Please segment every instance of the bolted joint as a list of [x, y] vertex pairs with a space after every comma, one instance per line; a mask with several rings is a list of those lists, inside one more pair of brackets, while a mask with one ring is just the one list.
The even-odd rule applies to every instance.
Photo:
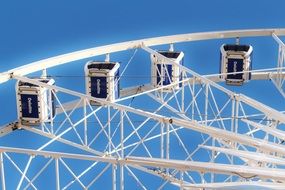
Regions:
[[11, 79], [15, 78], [14, 77], [14, 72], [13, 72], [9, 73], [10, 80]]
[[240, 96], [240, 94], [235, 93], [231, 95], [231, 99], [236, 100], [238, 100]]

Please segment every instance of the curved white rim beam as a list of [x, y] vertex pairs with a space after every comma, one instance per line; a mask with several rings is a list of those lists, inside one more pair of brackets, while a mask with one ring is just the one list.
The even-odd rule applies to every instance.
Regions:
[[38, 61], [16, 68], [0, 74], [0, 84], [5, 82], [9, 80], [12, 73], [16, 75], [23, 76], [34, 72], [64, 64], [74, 61], [105, 54], [122, 51], [130, 49], [134, 49], [139, 47], [143, 44], [146, 46], [152, 46], [159, 45], [176, 43], [194, 41], [216, 39], [220, 39], [240, 37], [248, 37], [267, 36], [271, 36], [274, 34], [280, 36], [285, 36], [285, 29], [254, 29], [252, 30], [237, 30], [227, 31], [209, 32], [195, 33], [183, 34], [167, 36], [151, 38], [112, 44], [73, 52], [61, 55]]

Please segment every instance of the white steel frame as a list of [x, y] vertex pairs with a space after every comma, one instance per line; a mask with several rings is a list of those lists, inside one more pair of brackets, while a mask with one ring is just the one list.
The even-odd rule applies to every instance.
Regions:
[[[16, 121], [0, 128], [0, 137], [8, 134], [15, 130], [21, 129], [50, 139], [38, 148], [30, 149], [8, 147], [0, 146], [0, 163], [1, 185], [2, 189], [9, 188], [6, 182], [6, 162], [12, 164], [21, 176], [16, 189], [37, 189], [34, 182], [46, 170], [54, 163], [54, 169], [55, 189], [69, 189], [75, 182], [83, 189], [92, 189], [94, 184], [109, 170], [111, 171], [112, 187], [114, 189], [126, 187], [125, 179], [127, 172], [141, 189], [148, 189], [146, 182], [138, 176], [138, 171], [155, 176], [165, 181], [157, 188], [162, 189], [165, 185], [170, 184], [177, 186], [181, 189], [205, 189], [233, 187], [237, 188], [243, 185], [281, 189], [285, 187], [285, 170], [278, 167], [285, 165], [284, 155], [285, 151], [283, 143], [285, 139], [285, 132], [281, 129], [285, 122], [285, 114], [264, 104], [242, 94], [237, 94], [218, 84], [221, 80], [219, 75], [203, 76], [154, 51], [150, 46], [169, 44], [172, 50], [175, 43], [203, 40], [244, 37], [271, 36], [277, 41], [279, 48], [277, 68], [252, 72], [252, 80], [263, 80], [270, 79], [285, 99], [285, 94], [283, 89], [284, 75], [285, 46], [279, 36], [285, 36], [285, 29], [259, 29], [185, 34], [145, 39], [114, 44], [84, 50], [58, 56], [32, 63], [0, 74], [0, 84], [12, 79], [20, 80], [49, 89], [55, 96], [58, 104], [57, 113], [64, 118], [60, 125], [42, 123], [41, 128], [27, 127]], [[105, 54], [108, 61], [110, 53], [132, 49], [136, 52], [138, 47], [166, 62], [178, 66], [184, 75], [182, 81], [154, 89], [148, 84], [121, 90], [123, 97], [113, 102], [95, 98], [85, 94], [54, 85], [47, 84], [24, 76], [34, 72], [44, 70], [45, 75], [48, 68], [55, 67], [73, 61]], [[145, 95], [159, 105], [153, 112], [126, 105], [122, 102]], [[190, 150], [180, 131], [186, 131], [200, 134], [201, 141], [194, 150]], [[46, 148], [54, 145], [55, 141], [85, 152], [79, 154], [63, 152], [47, 151]], [[35, 160], [42, 156], [49, 158], [41, 169], [32, 176], [29, 172]], [[66, 160], [89, 161], [89, 166], [79, 173]], [[25, 168], [20, 168], [11, 154], [29, 155]], [[83, 177], [100, 164], [105, 164], [100, 172], [93, 176], [90, 182], [83, 181]], [[171, 149], [176, 140], [179, 144], [181, 151], [185, 156], [180, 159], [175, 159]], [[66, 168], [72, 179], [66, 184], [62, 183], [61, 168]], [[196, 161], [195, 156], [204, 150], [209, 157], [207, 162]], [[87, 122], [91, 119], [95, 120], [99, 130], [94, 136], [90, 131], [94, 129]], [[63, 102], [57, 92], [77, 99], [70, 102]], [[157, 139], [159, 143], [159, 150], [155, 152], [149, 143]], [[78, 110], [82, 110], [83, 117], [74, 121], [73, 114]], [[225, 156], [227, 163], [221, 164], [215, 162], [221, 155]], [[106, 138], [106, 144], [96, 147], [99, 138]], [[223, 182], [217, 183], [215, 179], [221, 174], [226, 177]], [[90, 101], [98, 102], [103, 106], [95, 108], [90, 105]], [[259, 122], [248, 119], [255, 116], [263, 117]], [[106, 122], [98, 115], [105, 110]], [[144, 156], [134, 156], [138, 150], [144, 152]], [[148, 133], [143, 133], [140, 129], [150, 127]], [[221, 96], [225, 100], [221, 104], [216, 98]], [[193, 177], [195, 172], [200, 177], [199, 181]], [[178, 83], [182, 83], [182, 88], [176, 89]], [[142, 120], [137, 125], [135, 117]], [[73, 139], [68, 138], [67, 134], [73, 135]], [[162, 112], [167, 110], [171, 115]], [[255, 110], [255, 114], [248, 111]], [[225, 112], [230, 113], [224, 117]], [[118, 122], [114, 124], [116, 118]], [[264, 135], [255, 135], [259, 133]]]

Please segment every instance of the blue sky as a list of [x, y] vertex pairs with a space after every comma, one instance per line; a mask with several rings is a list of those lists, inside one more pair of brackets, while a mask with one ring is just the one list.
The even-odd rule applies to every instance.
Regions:
[[51, 1], [41, 2], [34, 0], [28, 1], [1, 1], [0, 12], [1, 34], [0, 38], [1, 44], [0, 54], [1, 66], [0, 71], [4, 71], [11, 68], [28, 63], [32, 61], [74, 50], [122, 41], [146, 37], [193, 32], [237, 29], [256, 28], [279, 27], [284, 26], [284, 20], [283, 9], [284, 1], [280, 0], [273, 0], [249, 1], [245, 0], [235, 1], [220, 0], [216, 1], [203, 0], [197, 1], [184, 0], [178, 1], [153, 1], [149, 0], [143, 1], [93, 1], [89, 0], [85, 1]]
[[[80, 1], [71, 0], [53, 1], [38, 1], [34, 0], [26, 1], [6, 0], [0, 0], [0, 73], [5, 71], [38, 60], [73, 51], [112, 43], [151, 37], [184, 33], [225, 30], [265, 28], [285, 28], [284, 12], [285, 2], [281, 0], [241, 0], [237, 1], [223, 0], [201, 0], [197, 1], [189, 0], [174, 1], [164, 0], [157, 1], [151, 0], [140, 1], [128, 0], [123, 1], [114, 0], [94, 1], [90, 0]], [[208, 42], [195, 42], [189, 48], [191, 61], [193, 70], [199, 73], [217, 73], [219, 67], [211, 66], [212, 59], [216, 62], [219, 56], [218, 50], [220, 42], [212, 41]], [[15, 107], [14, 83], [10, 82], [0, 86], [0, 126], [16, 118]], [[268, 62], [276, 52], [268, 47], [273, 44], [273, 48], [277, 48], [273, 41], [265, 39], [261, 42], [250, 42], [262, 46], [256, 48], [257, 53], [254, 64], [258, 62], [254, 68], [266, 68]], [[259, 89], [247, 93], [251, 96], [257, 96], [256, 92], [261, 92], [262, 84], [258, 83]], [[272, 100], [273, 105], [280, 109], [284, 108], [283, 105], [277, 105], [278, 101]], [[201, 49], [209, 50], [208, 54], [215, 57], [206, 56]], [[262, 100], [267, 100], [268, 96], [256, 97]], [[70, 68], [71, 73], [76, 73], [76, 68]], [[198, 65], [199, 60], [205, 65]], [[125, 81], [125, 85], [132, 84]], [[247, 43], [247, 39], [241, 40]], [[275, 62], [269, 65], [274, 66]]]

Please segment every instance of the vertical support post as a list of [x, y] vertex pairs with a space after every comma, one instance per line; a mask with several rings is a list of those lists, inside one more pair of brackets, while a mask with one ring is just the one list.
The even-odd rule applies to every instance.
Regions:
[[110, 60], [110, 54], [108, 52], [106, 55], [105, 62], [109, 62]]
[[[211, 162], [215, 163], [213, 162], [215, 162], [216, 151], [213, 151], [212, 149], [211, 154], [212, 157]], [[211, 181], [213, 184], [215, 177], [215, 173], [211, 173]], [[215, 139], [216, 138], [212, 137], [212, 147], [215, 147], [216, 142], [215, 144]]]
[[[182, 113], [185, 113], [185, 86], [184, 88], [185, 82], [182, 82], [181, 98], [181, 109]], [[184, 71], [181, 72], [182, 78], [183, 81], [184, 79]]]
[[87, 113], [87, 108], [86, 110], [87, 105], [86, 101], [88, 100], [84, 99], [83, 102], [83, 110], [84, 114], [83, 112], [84, 116], [84, 143], [87, 147], [88, 143], [88, 136], [87, 121], [87, 117], [86, 119]]
[[120, 190], [124, 190], [124, 167], [121, 163], [120, 168]]
[[53, 92], [52, 90], [48, 90], [49, 96], [49, 106], [48, 104], [49, 108], [48, 110], [49, 110], [50, 119], [51, 133], [54, 134], [54, 125], [53, 118], [54, 120], [53, 115], [54, 113], [52, 112], [56, 110], [53, 110], [53, 104], [52, 106], [53, 101], [52, 100]]
[[107, 115], [108, 119], [108, 122], [107, 120], [108, 124], [108, 137], [109, 135], [108, 139], [109, 137], [108, 142], [108, 149], [110, 154], [111, 150], [111, 119], [110, 106], [108, 106], [108, 117]]
[[205, 172], [201, 172], [200, 175], [201, 179], [201, 183], [204, 184], [205, 184], [206, 180], [205, 182], [204, 173]]
[[[120, 137], [121, 141], [121, 159], [125, 158], [124, 157], [124, 130], [123, 126], [124, 122], [123, 123], [124, 116], [124, 112], [122, 111], [120, 111], [120, 133], [121, 139]], [[124, 190], [124, 166], [122, 163], [120, 166], [120, 189], [123, 190]]]
[[180, 171], [180, 179], [181, 183], [180, 186], [180, 190], [183, 190], [184, 189], [183, 185], [184, 177], [184, 172], [182, 171]]
[[196, 119], [195, 118], [195, 100], [196, 102], [195, 93], [195, 85], [196, 79], [197, 78], [193, 77], [193, 84], [192, 93], [193, 91], [192, 98], [192, 120]]
[[174, 50], [174, 44], [172, 42], [170, 45], [169, 51], [173, 52]]
[[239, 108], [239, 100], [236, 100], [235, 103], [236, 103], [235, 108], [235, 125], [234, 132], [237, 133], [238, 131], [238, 122]]
[[160, 91], [160, 98], [162, 102], [164, 102], [164, 98], [165, 100], [164, 95], [164, 90], [163, 87]]
[[239, 45], [240, 43], [240, 38], [238, 37], [236, 37], [236, 45]]
[[3, 158], [3, 154], [1, 151], [0, 156], [0, 164], [1, 172], [1, 176], [2, 190], [6, 190], [5, 181], [5, 176], [4, 163]]
[[164, 123], [161, 123], [161, 158], [164, 158], [164, 150], [165, 152], [164, 147], [164, 127], [165, 127]]
[[[235, 99], [235, 105], [234, 120], [234, 127], [233, 131], [234, 133], [238, 133], [239, 120], [238, 115], [239, 117], [239, 103], [240, 103], [238, 99]], [[236, 147], [237, 149], [237, 144], [235, 141], [233, 145], [235, 149]], [[230, 164], [234, 164], [234, 158], [232, 155], [232, 161], [231, 159], [232, 163]], [[231, 176], [231, 182], [233, 179], [232, 177], [234, 176]]]
[[[163, 86], [163, 82], [165, 79], [165, 64], [161, 63], [160, 66], [161, 70], [160, 68], [160, 72], [157, 73], [159, 73], [160, 81], [159, 85], [161, 85], [158, 87], [162, 87]], [[164, 101], [164, 90], [163, 88], [159, 90], [160, 99], [163, 103]]]
[[42, 75], [41, 78], [47, 78], [47, 69], [45, 67], [42, 71]]
[[[268, 141], [269, 139], [269, 134], [267, 131], [264, 138], [264, 140]], [[270, 121], [268, 120], [268, 116], [266, 119], [267, 119], [266, 124], [266, 126], [269, 126], [270, 125]], [[276, 137], [277, 136], [273, 136], [273, 141], [275, 144]], [[275, 126], [271, 126], [269, 127], [275, 128]]]
[[[276, 129], [277, 125], [277, 123], [275, 122], [270, 121], [269, 117], [268, 119], [267, 117], [267, 123], [266, 121], [267, 124], [266, 125]], [[278, 137], [277, 139], [275, 135], [273, 138], [273, 142], [276, 143], [280, 143], [278, 141]], [[281, 140], [280, 144], [282, 142]], [[268, 136], [268, 133], [267, 134]]]
[[41, 123], [40, 125], [41, 127], [41, 129], [44, 133], [45, 131], [44, 123]]
[[112, 166], [112, 190], [116, 190], [116, 171], [117, 167], [114, 163]]
[[56, 190], [60, 190], [60, 184], [59, 169], [59, 165], [58, 158], [54, 158], [55, 160], [55, 166], [56, 180]]
[[169, 159], [169, 149], [170, 147], [169, 148], [170, 144], [170, 136], [169, 127], [169, 123], [166, 123], [166, 159]]
[[206, 84], [205, 87], [205, 111], [204, 122], [207, 127], [208, 113], [208, 104], [209, 100], [208, 102], [209, 88], [209, 84]]
[[234, 132], [234, 128], [235, 114], [235, 99], [233, 96], [232, 100], [232, 104], [231, 108], [232, 106], [231, 115], [231, 132]]
[[[275, 129], [276, 129], [276, 128], [278, 124], [278, 122], [274, 121], [273, 121], [269, 118], [267, 116], [266, 120], [267, 119], [266, 125], [271, 127]], [[282, 144], [284, 143], [283, 140], [281, 140], [275, 136], [273, 138], [273, 142], [277, 144]], [[283, 155], [279, 155], [277, 152], [273, 154], [278, 157], [282, 156]], [[263, 162], [261, 166], [263, 167], [266, 166], [267, 163]], [[273, 168], [277, 167], [275, 163], [274, 165], [272, 162], [272, 168]], [[267, 134], [266, 132], [267, 138], [269, 137], [268, 132]]]
[[[232, 111], [231, 118], [231, 132], [235, 132], [235, 125], [236, 111], [235, 106], [236, 108], [236, 98], [234, 97], [232, 97], [232, 108], [231, 113]], [[233, 166], [234, 162], [234, 156], [232, 155], [230, 155], [230, 164], [232, 164]], [[230, 180], [232, 181], [233, 179], [231, 176]]]
[[[169, 123], [166, 123], [166, 155], [165, 155], [167, 160], [169, 160], [170, 156], [169, 157], [170, 147], [170, 136], [169, 127]], [[169, 174], [169, 170], [167, 167], [166, 172], [168, 174]]]
[[285, 58], [285, 46], [279, 45], [278, 63], [277, 68], [278, 66], [277, 71], [277, 83], [281, 90], [283, 90], [282, 87], [284, 79], [283, 74], [283, 69]]
[[279, 88], [280, 86], [281, 79], [280, 76], [282, 74], [282, 70], [280, 69], [281, 63], [281, 58], [282, 50], [282, 46], [279, 45], [278, 54], [277, 70], [277, 76], [275, 80], [276, 80], [276, 83]]

